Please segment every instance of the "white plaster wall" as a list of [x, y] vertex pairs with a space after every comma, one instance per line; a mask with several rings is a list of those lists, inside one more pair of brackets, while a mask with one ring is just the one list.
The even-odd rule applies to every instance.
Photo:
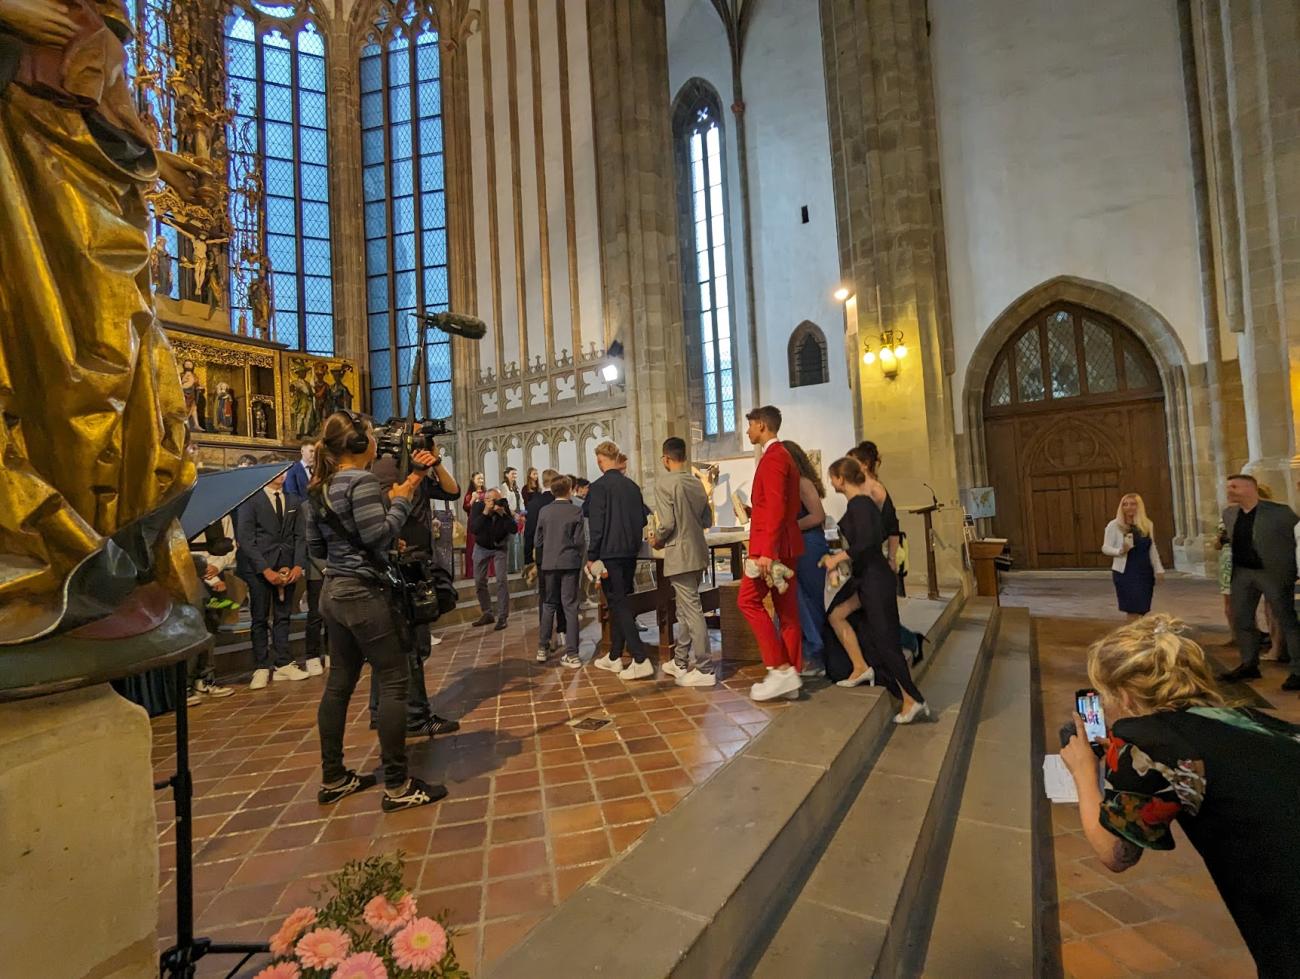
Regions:
[[[854, 428], [843, 341], [843, 309], [832, 297], [839, 273], [827, 112], [819, 18], [802, 4], [768, 3], [757, 6], [747, 41], [744, 72], [759, 351], [761, 400], [778, 405], [784, 413], [783, 437], [820, 451], [826, 465], [853, 444]], [[692, 77], [702, 77], [716, 88], [726, 108], [734, 101], [729, 57], [723, 27], [709, 0], [668, 0], [669, 73], [673, 96]], [[725, 111], [735, 327], [746, 355], [740, 394], [742, 415], [752, 399], [748, 381], [748, 330], [745, 306], [735, 119], [729, 108]], [[791, 333], [804, 319], [816, 323], [827, 337], [829, 384], [791, 389], [788, 382], [787, 345]], [[753, 470], [752, 458], [719, 461], [729, 488], [747, 489]], [[730, 511], [721, 485], [716, 502], [724, 518]], [[828, 512], [843, 512], [838, 500], [828, 500]], [[801, 206], [809, 207], [809, 224], [801, 222]]]
[[934, 78], [941, 156], [941, 174], [956, 357], [953, 404], [958, 432], [964, 430], [963, 397], [966, 367], [977, 343], [993, 320], [1017, 297], [1046, 280], [1065, 273], [1108, 283], [1151, 304], [1173, 325], [1192, 363], [1206, 360], [1196, 241], [1195, 206], [1175, 0], [979, 0], [930, 0]]

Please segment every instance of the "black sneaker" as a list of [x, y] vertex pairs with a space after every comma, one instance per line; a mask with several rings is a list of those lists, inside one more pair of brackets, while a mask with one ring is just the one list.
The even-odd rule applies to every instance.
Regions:
[[449, 734], [460, 729], [460, 721], [449, 719], [433, 714], [429, 719], [407, 726], [407, 733], [426, 735], [431, 738], [441, 734]]
[[1300, 690], [1300, 675], [1294, 674], [1290, 674], [1283, 683], [1281, 689], [1285, 691], [1296, 691]]
[[494, 624], [495, 618], [491, 613], [484, 613], [470, 624], [474, 627], [479, 627]]
[[375, 786], [378, 780], [374, 774], [360, 775], [350, 769], [343, 784], [335, 787], [322, 787], [318, 792], [318, 803], [322, 805], [333, 804], [350, 795]]
[[387, 813], [428, 805], [438, 801], [447, 795], [447, 789], [441, 785], [431, 785], [420, 779], [412, 777], [408, 781], [404, 790], [398, 795], [392, 795], [385, 791], [381, 805], [382, 810]]

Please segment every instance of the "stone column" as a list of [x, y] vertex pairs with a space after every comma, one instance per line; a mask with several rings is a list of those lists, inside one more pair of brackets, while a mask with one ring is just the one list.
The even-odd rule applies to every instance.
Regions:
[[1220, 277], [1220, 310], [1231, 330], [1243, 334], [1238, 342], [1249, 456], [1247, 469], [1274, 489], [1277, 498], [1299, 504], [1296, 432], [1300, 416], [1300, 391], [1293, 390], [1300, 380], [1300, 110], [1300, 22], [1296, 18], [1294, 0], [1192, 0], [1193, 47], [1201, 70], [1208, 175], [1214, 190], [1213, 248]]
[[596, 153], [606, 342], [619, 338], [624, 345], [628, 395], [627, 446], [644, 486], [653, 481], [662, 440], [673, 433], [688, 438], [683, 316], [680, 286], [664, 0], [588, 0], [587, 4]]
[[159, 869], [149, 721], [144, 711], [103, 686], [0, 706], [0, 799], [4, 799], [0, 827], [0, 892], [5, 898], [0, 919], [0, 948], [4, 949], [3, 975], [39, 977], [92, 976], [101, 979], [147, 979], [158, 976], [157, 935]]
[[[842, 275], [855, 294], [854, 309], [858, 341], [850, 356], [850, 369], [856, 372], [857, 433], [878, 443], [884, 462], [881, 475], [898, 506], [929, 504], [931, 486], [942, 504], [957, 504], [955, 427], [950, 378], [953, 363], [938, 166], [937, 135], [924, 0], [821, 0], [821, 24], [828, 93], [832, 161]], [[961, 511], [954, 506], [935, 516], [940, 581], [949, 587], [961, 579]], [[863, 364], [865, 344], [879, 351], [879, 333], [902, 330], [908, 352], [895, 379], [885, 379], [878, 363]], [[925, 561], [920, 520], [903, 516], [904, 529], [912, 534], [913, 582], [924, 573]]]
[[335, 323], [335, 351], [338, 356], [354, 359], [363, 382], [363, 403], [368, 404], [369, 373], [364, 220], [360, 134], [360, 85], [358, 67], [360, 40], [348, 18], [338, 17], [329, 24], [327, 37], [328, 93], [327, 105], [330, 160], [329, 181]]

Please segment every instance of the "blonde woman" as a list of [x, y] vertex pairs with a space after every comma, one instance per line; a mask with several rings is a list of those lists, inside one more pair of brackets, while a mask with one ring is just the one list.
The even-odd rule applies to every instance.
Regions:
[[1086, 662], [1091, 685], [1099, 692], [1110, 729], [1103, 760], [1104, 786], [1099, 787], [1097, 759], [1087, 741], [1082, 718], [1073, 714], [1075, 734], [1061, 753], [1076, 782], [1080, 817], [1085, 837], [1105, 867], [1119, 874], [1136, 864], [1144, 850], [1170, 850], [1176, 845], [1171, 825], [1176, 821], [1202, 858], [1263, 977], [1296, 976], [1296, 922], [1300, 920], [1300, 862], [1286, 856], [1294, 848], [1296, 800], [1300, 797], [1300, 729], [1257, 710], [1227, 706], [1217, 689], [1203, 649], [1184, 634], [1184, 624], [1164, 615], [1150, 615], [1120, 628], [1091, 646]]
[[1154, 587], [1157, 577], [1163, 579], [1164, 569], [1153, 540], [1153, 524], [1147, 515], [1142, 498], [1136, 492], [1122, 496], [1115, 519], [1106, 526], [1102, 552], [1112, 558], [1112, 574], [1119, 610], [1135, 617], [1150, 612]]

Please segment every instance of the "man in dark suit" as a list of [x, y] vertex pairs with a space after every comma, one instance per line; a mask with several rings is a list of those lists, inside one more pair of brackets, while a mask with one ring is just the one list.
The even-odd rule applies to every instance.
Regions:
[[285, 476], [284, 488], [285, 492], [300, 499], [306, 499], [308, 485], [310, 481], [314, 464], [316, 442], [306, 442], [300, 448], [301, 458], [290, 467]]
[[[540, 514], [544, 507], [555, 501], [556, 497], [551, 489], [551, 484], [560, 475], [555, 469], [545, 469], [541, 475], [541, 491], [532, 495], [525, 506], [524, 551], [524, 565], [537, 564], [537, 584], [539, 599], [539, 624], [545, 620], [545, 602], [540, 599], [547, 594], [546, 572], [542, 572], [540, 555], [535, 553], [535, 543]], [[555, 611], [555, 631], [562, 636], [568, 631], [564, 608], [560, 605]], [[540, 656], [543, 647], [549, 652], [552, 647], [552, 636], [539, 634], [539, 661], [545, 661]]]
[[304, 671], [292, 661], [289, 649], [290, 603], [295, 584], [303, 576], [307, 561], [306, 546], [306, 508], [299, 499], [284, 493], [284, 475], [279, 475], [237, 509], [235, 525], [238, 547], [236, 571], [248, 586], [252, 644], [255, 667], [250, 689], [262, 689], [272, 680], [301, 680], [324, 672], [320, 659], [315, 657]]
[[1255, 624], [1255, 614], [1262, 595], [1268, 603], [1280, 635], [1271, 637], [1280, 658], [1292, 662], [1292, 672], [1283, 685], [1283, 690], [1300, 690], [1300, 645], [1300, 622], [1296, 617], [1294, 592], [1297, 575], [1295, 528], [1300, 519], [1288, 505], [1261, 499], [1256, 479], [1248, 475], [1238, 474], [1230, 477], [1227, 486], [1228, 506], [1223, 515], [1226, 534], [1232, 546], [1232, 570], [1230, 602], [1235, 639], [1241, 654], [1241, 665], [1219, 677], [1228, 682], [1259, 678], [1260, 634]]

